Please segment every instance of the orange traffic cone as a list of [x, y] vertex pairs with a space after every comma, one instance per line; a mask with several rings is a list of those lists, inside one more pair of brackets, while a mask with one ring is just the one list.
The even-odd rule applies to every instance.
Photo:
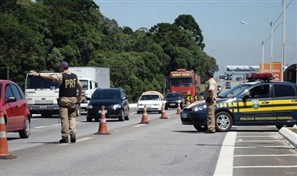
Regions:
[[144, 112], [143, 110], [142, 118], [140, 124], [148, 124], [149, 123], [147, 115], [147, 109], [145, 104], [144, 106]]
[[165, 104], [163, 102], [162, 107], [162, 113], [160, 118], [163, 119], [168, 119], [165, 111]]
[[176, 114], [180, 114], [181, 112], [180, 102], [179, 104], [178, 102], [178, 106]]
[[3, 113], [0, 113], [0, 159], [11, 159], [16, 158], [16, 157], [9, 154], [8, 147], [6, 132], [6, 127]]
[[104, 106], [101, 106], [101, 115], [100, 119], [98, 132], [94, 134], [102, 135], [101, 134], [107, 135], [105, 134], [110, 134], [108, 131], [106, 123], [105, 108]]

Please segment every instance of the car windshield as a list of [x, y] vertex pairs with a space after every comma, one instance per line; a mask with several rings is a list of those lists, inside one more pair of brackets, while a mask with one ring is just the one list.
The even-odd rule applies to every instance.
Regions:
[[157, 95], [142, 95], [140, 99], [141, 100], [160, 100], [159, 96]]
[[249, 84], [241, 84], [239, 85], [234, 87], [225, 91], [224, 91], [218, 95], [218, 98], [232, 98], [236, 96], [253, 85]]
[[181, 97], [177, 94], [168, 94], [167, 93], [166, 98], [176, 98]]
[[92, 99], [120, 99], [120, 93], [119, 91], [105, 90], [98, 90], [100, 91], [95, 91], [92, 96]]

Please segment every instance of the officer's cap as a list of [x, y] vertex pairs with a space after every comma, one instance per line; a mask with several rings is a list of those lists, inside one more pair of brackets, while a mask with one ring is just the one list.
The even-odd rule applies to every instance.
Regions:
[[206, 69], [205, 72], [206, 75], [210, 77], [213, 77], [214, 73], [214, 70], [212, 69]]
[[67, 62], [66, 61], [62, 61], [59, 65], [58, 68], [63, 67], [61, 68], [68, 69], [69, 67], [69, 66]]

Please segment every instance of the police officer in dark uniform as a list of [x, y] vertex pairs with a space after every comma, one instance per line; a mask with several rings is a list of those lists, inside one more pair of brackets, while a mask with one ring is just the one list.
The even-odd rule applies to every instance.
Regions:
[[63, 143], [68, 143], [68, 136], [70, 135], [71, 139], [71, 143], [75, 143], [76, 141], [76, 104], [81, 101], [82, 87], [82, 85], [78, 79], [76, 74], [72, 73], [68, 70], [69, 66], [67, 62], [63, 61], [64, 62], [61, 62], [58, 68], [61, 73], [61, 74], [58, 75], [42, 74], [32, 71], [31, 70], [32, 75], [37, 76], [39, 76], [43, 78], [50, 79], [56, 82], [60, 85], [59, 90], [59, 98], [58, 102], [60, 107], [59, 114], [60, 112], [62, 131], [61, 129], [62, 139], [58, 142]]

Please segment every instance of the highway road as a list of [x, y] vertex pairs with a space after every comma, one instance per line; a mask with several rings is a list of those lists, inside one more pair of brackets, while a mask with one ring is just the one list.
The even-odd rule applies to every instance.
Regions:
[[183, 175], [187, 176], [232, 175], [297, 175], [297, 150], [281, 136], [276, 128], [272, 126], [258, 127], [233, 127], [231, 131], [226, 133], [205, 134], [197, 131], [191, 126], [181, 125], [180, 119], [174, 108], [166, 111], [167, 119], [160, 119], [160, 114], [148, 114], [149, 124], [140, 124], [142, 115], [137, 113], [132, 109], [129, 121], [121, 122], [115, 119], [107, 119], [107, 125], [110, 135], [95, 135], [99, 128], [99, 122], [86, 122], [85, 114], [77, 118], [77, 143], [59, 144], [60, 134], [60, 123], [59, 118], [43, 118], [36, 115], [32, 120], [32, 131], [29, 139], [20, 139], [17, 134], [8, 133], [8, 142], [10, 154], [17, 157], [13, 159], [0, 160], [0, 176], [61, 175], [81, 176], [86, 175], [95, 176], [102, 175], [106, 176], [111, 175], [131, 176], [148, 175]]

